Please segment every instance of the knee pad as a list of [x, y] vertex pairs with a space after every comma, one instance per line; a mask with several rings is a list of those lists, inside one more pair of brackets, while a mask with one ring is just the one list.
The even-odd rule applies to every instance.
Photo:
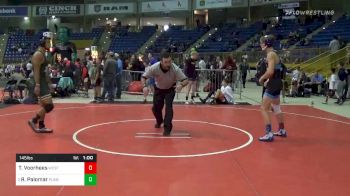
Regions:
[[282, 113], [280, 106], [281, 105], [272, 105], [273, 111], [275, 114], [279, 114]]
[[52, 103], [44, 105], [44, 108], [46, 112], [47, 113], [51, 112], [54, 108], [54, 105]]

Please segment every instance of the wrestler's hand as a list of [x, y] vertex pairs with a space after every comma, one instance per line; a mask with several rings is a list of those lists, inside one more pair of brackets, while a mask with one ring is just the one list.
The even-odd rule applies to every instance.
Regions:
[[269, 79], [264, 82], [264, 87], [266, 87], [269, 80]]

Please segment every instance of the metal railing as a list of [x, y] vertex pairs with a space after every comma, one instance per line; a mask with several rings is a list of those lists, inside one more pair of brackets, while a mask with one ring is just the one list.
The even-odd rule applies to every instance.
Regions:
[[322, 70], [321, 67], [325, 67], [329, 69], [324, 71], [330, 73], [330, 68], [340, 62], [344, 60], [347, 56], [347, 51], [350, 50], [350, 46], [348, 46], [341, 49], [334, 53], [329, 53], [329, 54], [324, 56], [313, 62], [308, 64], [301, 64], [300, 66], [303, 71], [308, 72], [308, 73]]
[[[238, 70], [231, 71], [219, 69], [196, 69], [197, 77], [197, 82], [196, 93], [211, 93], [216, 92], [216, 90], [221, 88], [222, 80], [227, 79], [234, 92], [239, 95], [240, 100], [241, 99], [242, 85], [242, 79], [241, 75]], [[134, 91], [130, 92], [129, 90], [130, 85], [140, 85], [141, 77], [144, 72], [140, 71], [123, 70], [122, 75], [122, 80], [121, 88], [123, 93], [133, 94], [137, 94], [141, 95], [143, 93], [141, 88], [133, 88], [133, 90], [138, 89], [138, 91]], [[183, 89], [181, 93], [187, 92], [188, 86]]]
[[[282, 50], [278, 51], [279, 56], [282, 58], [285, 64], [297, 64], [308, 61], [308, 59], [313, 59], [319, 55], [324, 54], [329, 48], [297, 48], [299, 49], [286, 50]], [[239, 63], [243, 55], [248, 55], [248, 62], [255, 63], [259, 61], [259, 59], [266, 56], [266, 53], [262, 51], [241, 51], [237, 52], [200, 52], [199, 55], [204, 58], [207, 63], [211, 58], [215, 57], [220, 56], [223, 61], [227, 56], [231, 56], [235, 58]], [[190, 56], [185, 53], [171, 53], [174, 62], [180, 66], [184, 63], [184, 60]]]

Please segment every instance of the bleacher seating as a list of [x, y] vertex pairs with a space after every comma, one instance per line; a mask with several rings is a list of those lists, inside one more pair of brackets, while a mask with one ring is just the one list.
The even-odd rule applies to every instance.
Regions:
[[204, 42], [198, 50], [200, 52], [224, 52], [233, 51], [248, 40], [249, 39], [258, 32], [262, 30], [262, 22], [258, 22], [248, 27], [237, 27], [237, 25], [233, 23], [229, 23], [225, 24], [221, 27], [219, 27], [217, 31], [209, 38]]
[[204, 28], [204, 27], [191, 30], [187, 30], [182, 26], [171, 26], [169, 29], [160, 36], [158, 38], [155, 42], [147, 51], [147, 52], [156, 53], [160, 53], [162, 49], [167, 49], [173, 52], [183, 52], [201, 37], [208, 31], [208, 28]]
[[350, 25], [350, 18], [345, 17], [347, 16], [343, 16], [340, 18], [332, 24], [328, 26], [328, 27], [312, 37], [310, 45], [306, 46], [300, 46], [300, 45], [297, 47], [308, 47], [313, 48], [324, 47], [328, 47], [328, 46], [330, 42], [333, 38], [333, 36], [338, 36], [343, 40], [349, 43], [350, 39], [350, 33], [349, 29]]
[[91, 32], [77, 33], [72, 33], [70, 37], [71, 40], [89, 40], [98, 39], [96, 40], [100, 39], [101, 35], [103, 34], [104, 28], [100, 27], [95, 27], [97, 28], [93, 28]]
[[135, 53], [152, 35], [156, 32], [156, 28], [153, 26], [144, 26], [140, 32], [128, 32], [128, 29], [125, 27], [120, 27], [115, 30], [116, 32], [112, 36], [111, 43], [109, 49], [110, 51], [119, 52], [128, 52]]
[[[11, 32], [6, 46], [5, 54], [4, 52], [4, 58], [3, 62], [5, 63], [10, 62], [18, 62], [26, 60], [30, 57], [30, 53], [34, 51], [38, 46], [38, 44], [42, 35], [42, 33], [46, 30], [42, 30], [36, 33], [34, 36], [26, 35], [24, 31], [20, 30], [17, 31], [12, 33]], [[21, 50], [23, 51], [18, 51], [19, 48], [23, 49]]]

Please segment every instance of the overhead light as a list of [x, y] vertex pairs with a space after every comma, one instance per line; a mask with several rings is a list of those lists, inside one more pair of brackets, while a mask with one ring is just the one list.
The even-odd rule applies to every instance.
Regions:
[[24, 20], [29, 20], [29, 17], [24, 17]]
[[335, 23], [335, 21], [332, 22]]
[[327, 27], [323, 27], [323, 30], [327, 29], [325, 28]]
[[211, 33], [208, 35], [211, 36]]
[[116, 22], [117, 20], [117, 18], [115, 18], [112, 20]]
[[167, 31], [169, 29], [169, 25], [164, 25], [164, 31]]
[[55, 15], [52, 15], [52, 19], [55, 19], [56, 18]]

